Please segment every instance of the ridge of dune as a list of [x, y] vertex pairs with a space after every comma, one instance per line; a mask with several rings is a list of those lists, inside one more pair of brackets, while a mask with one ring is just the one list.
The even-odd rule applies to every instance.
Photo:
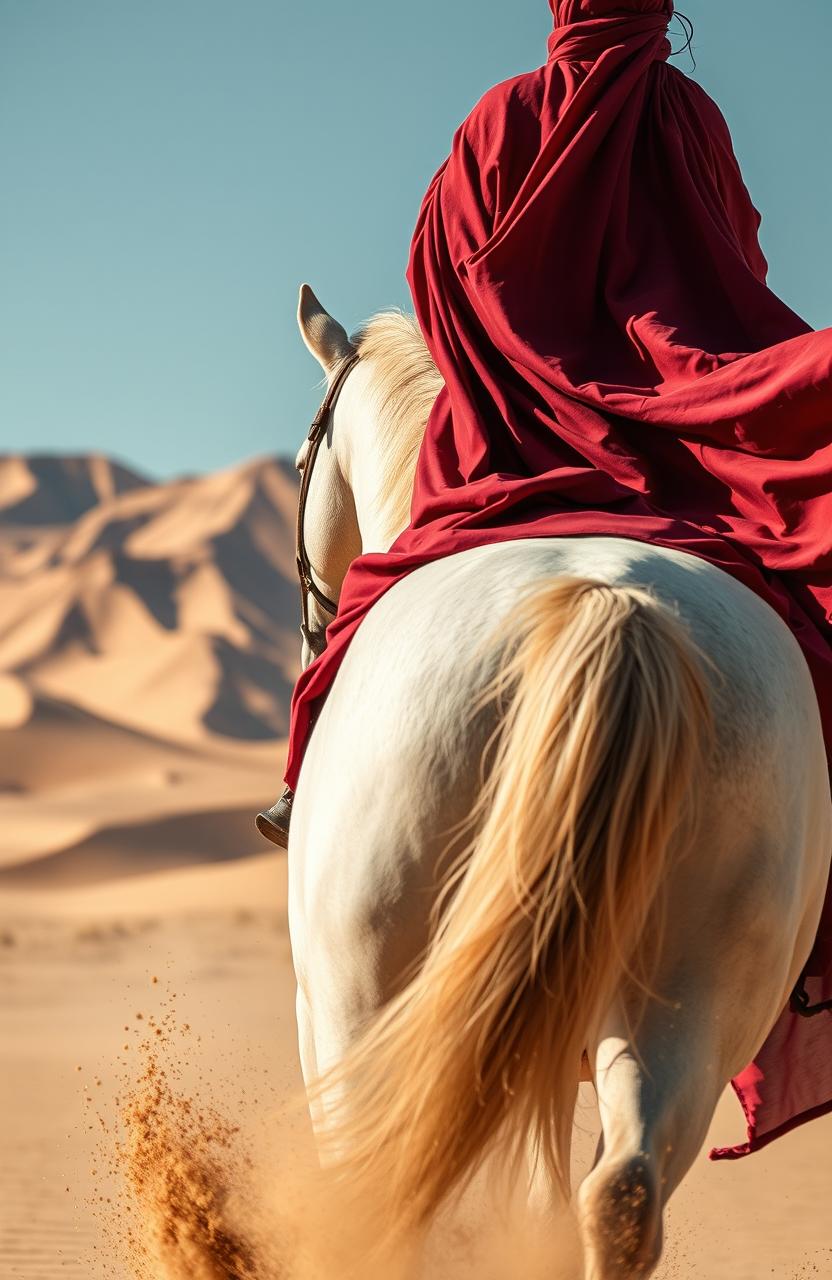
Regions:
[[[211, 768], [257, 770], [261, 761], [274, 761], [276, 752], [272, 741], [230, 742], [216, 737], [196, 743], [178, 742], [107, 718], [90, 710], [39, 693], [29, 704], [30, 716], [14, 728], [14, 749], [0, 755], [0, 804], [6, 797], [64, 793], [68, 787], [87, 785], [93, 773], [98, 784], [110, 776], [123, 776], [127, 764], [142, 771], [155, 770], [161, 776], [171, 769], [177, 774], [186, 769]], [[61, 770], [53, 769], [52, 753], [60, 759]]]
[[152, 821], [134, 822], [80, 831], [63, 847], [34, 855], [0, 866], [0, 889], [73, 888], [169, 869], [233, 860], [261, 852], [264, 843], [254, 827], [250, 805], [241, 804], [231, 807], [209, 808], [161, 816]]
[[76, 519], [86, 511], [113, 496], [139, 488], [149, 483], [144, 476], [121, 463], [100, 454], [64, 456], [47, 453], [29, 455], [15, 454], [0, 455], [0, 518], [7, 522], [25, 525], [57, 525]]

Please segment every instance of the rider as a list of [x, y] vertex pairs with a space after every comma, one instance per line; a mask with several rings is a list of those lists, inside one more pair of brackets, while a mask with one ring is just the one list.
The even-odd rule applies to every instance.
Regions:
[[815, 332], [766, 286], [767, 265], [758, 241], [759, 218], [742, 180], [724, 118], [703, 89], [667, 62], [673, 0], [549, 0], [555, 18], [546, 65], [490, 89], [457, 131], [450, 154], [429, 186], [415, 231], [408, 273], [417, 318], [444, 384], [427, 426], [415, 478], [411, 524], [385, 556], [359, 557], [349, 569], [324, 655], [302, 674], [295, 693], [286, 792], [257, 819], [261, 832], [285, 847], [303, 745], [351, 636], [369, 607], [404, 574], [440, 556], [504, 538], [609, 534], [679, 548], [712, 561], [760, 593], [792, 627], [812, 670], [829, 742], [832, 731], [832, 331]]

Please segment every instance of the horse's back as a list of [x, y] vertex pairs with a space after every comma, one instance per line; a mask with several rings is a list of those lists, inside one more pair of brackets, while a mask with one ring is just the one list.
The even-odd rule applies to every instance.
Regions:
[[828, 774], [816, 699], [803, 654], [783, 621], [748, 589], [705, 560], [632, 541], [604, 538], [524, 540], [478, 548], [428, 565], [399, 582], [369, 611], [350, 647], [307, 749], [295, 810], [294, 898], [298, 915], [314, 915], [335, 947], [346, 953], [361, 933], [371, 989], [379, 973], [401, 974], [424, 945], [440, 857], [454, 828], [468, 815], [480, 789], [482, 755], [495, 728], [494, 708], [479, 703], [511, 636], [511, 617], [522, 598], [556, 576], [578, 577], [645, 589], [680, 616], [702, 655], [716, 726], [698, 804], [702, 816], [697, 843], [668, 888], [672, 928], [666, 968], [700, 972], [703, 986], [718, 977], [727, 1012], [764, 965], [774, 974], [730, 1054], [732, 1070], [742, 1068], [757, 1046], [754, 1039], [777, 1014], [817, 926], [829, 862], [830, 810]]
[[503, 642], [492, 639], [501, 629], [510, 638], [512, 614], [522, 597], [553, 576], [586, 577], [616, 585], [644, 587], [679, 614], [707, 662], [712, 688], [720, 776], [744, 770], [769, 751], [778, 753], [781, 773], [803, 772], [810, 749], [821, 745], [819, 713], [808, 669], [796, 640], [781, 619], [749, 589], [708, 562], [687, 554], [624, 539], [590, 538], [521, 540], [480, 547], [430, 564], [403, 579], [375, 605], [355, 636], [335, 688], [333, 702], [352, 706], [354, 690], [371, 691], [371, 704], [358, 707], [363, 735], [379, 718], [397, 726], [396, 744], [441, 749], [443, 739], [467, 738], [471, 702], [502, 651]]

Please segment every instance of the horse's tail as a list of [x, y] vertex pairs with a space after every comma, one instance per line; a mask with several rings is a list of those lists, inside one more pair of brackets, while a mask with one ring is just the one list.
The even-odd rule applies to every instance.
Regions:
[[701, 762], [710, 721], [710, 701], [701, 657], [674, 614], [642, 589], [559, 577], [534, 590], [519, 610], [490, 696], [508, 704], [477, 805], [475, 835], [446, 886], [440, 918], [420, 971], [382, 1012], [336, 1074], [344, 1109], [333, 1109], [333, 1161], [351, 1181], [384, 1196], [385, 1222], [395, 1232], [428, 1219], [451, 1190], [463, 1184], [498, 1137], [510, 1140], [517, 1156], [531, 1138], [557, 1181], [568, 1182], [568, 1149], [583, 1052], [625, 977], [648, 986], [645, 937], [659, 928], [661, 895]]

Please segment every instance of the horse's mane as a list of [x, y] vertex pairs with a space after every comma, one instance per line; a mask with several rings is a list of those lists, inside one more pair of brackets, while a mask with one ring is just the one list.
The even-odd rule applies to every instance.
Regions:
[[385, 480], [384, 491], [380, 496], [385, 522], [394, 536], [409, 523], [412, 491], [416, 460], [430, 411], [443, 382], [429, 353], [415, 319], [399, 311], [392, 310], [379, 313], [366, 322], [352, 338], [368, 368], [368, 391], [374, 399], [379, 431], [380, 462]]

